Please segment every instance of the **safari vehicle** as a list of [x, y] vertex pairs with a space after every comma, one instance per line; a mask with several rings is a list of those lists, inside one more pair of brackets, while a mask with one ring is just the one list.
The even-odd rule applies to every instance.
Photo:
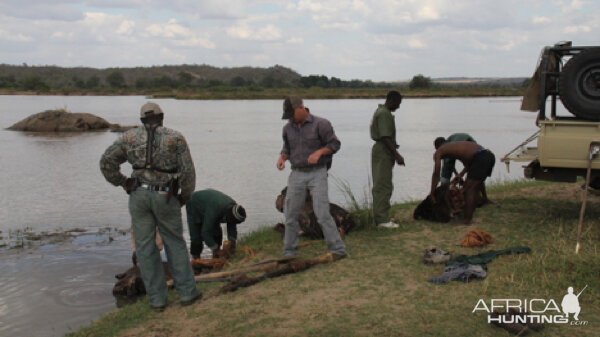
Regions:
[[[539, 111], [536, 122], [540, 129], [500, 160], [509, 166], [510, 161], [529, 162], [524, 171], [525, 177], [540, 180], [574, 182], [578, 176], [586, 177], [586, 184], [598, 182], [600, 186], [600, 159], [595, 159], [600, 150], [600, 46], [585, 46], [575, 47], [569, 42], [564, 42], [544, 48], [531, 84], [523, 98], [521, 110]], [[564, 106], [573, 116], [557, 116], [557, 98], [559, 98]], [[537, 146], [529, 145], [537, 138]], [[546, 109], [549, 102], [550, 108], [548, 117]]]

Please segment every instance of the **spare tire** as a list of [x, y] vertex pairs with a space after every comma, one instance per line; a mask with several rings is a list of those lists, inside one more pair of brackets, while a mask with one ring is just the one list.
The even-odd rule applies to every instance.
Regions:
[[579, 118], [596, 121], [600, 121], [600, 48], [593, 48], [583, 50], [571, 58], [563, 68], [559, 76], [559, 92], [560, 98], [564, 106], [573, 114]]

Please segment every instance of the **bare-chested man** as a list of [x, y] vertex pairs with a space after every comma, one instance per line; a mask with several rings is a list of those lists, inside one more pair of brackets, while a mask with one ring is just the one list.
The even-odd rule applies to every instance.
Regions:
[[467, 141], [456, 141], [458, 142], [447, 143], [439, 147], [434, 154], [434, 170], [432, 176], [430, 195], [432, 201], [435, 202], [434, 192], [440, 179], [441, 165], [441, 160], [447, 158], [460, 160], [463, 164], [464, 168], [459, 176], [463, 176], [466, 171], [468, 174], [465, 184], [465, 201], [464, 218], [463, 223], [468, 224], [471, 222], [474, 210], [477, 204], [480, 190], [483, 198], [482, 203], [487, 202], [487, 196], [485, 192], [484, 182], [487, 177], [491, 175], [495, 162], [495, 157], [492, 152], [475, 143]]

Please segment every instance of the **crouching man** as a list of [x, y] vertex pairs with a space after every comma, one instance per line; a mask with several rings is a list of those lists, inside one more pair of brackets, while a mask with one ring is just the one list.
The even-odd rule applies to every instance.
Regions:
[[[187, 219], [191, 242], [190, 252], [194, 259], [200, 258], [203, 248], [204, 242], [212, 250], [213, 258], [229, 258], [235, 253], [237, 236], [237, 224], [242, 223], [246, 218], [246, 212], [244, 208], [236, 203], [232, 198], [221, 192], [213, 189], [207, 189], [199, 191], [193, 193], [191, 199], [186, 203]], [[220, 223], [227, 223], [227, 238], [229, 242], [221, 250], [221, 245], [223, 241], [223, 232]]]
[[473, 142], [467, 141], [456, 141], [458, 142], [447, 143], [439, 147], [434, 154], [434, 169], [431, 182], [430, 197], [433, 203], [435, 203], [435, 197], [434, 193], [440, 179], [441, 163], [442, 159], [458, 159], [463, 163], [464, 169], [459, 175], [461, 177], [466, 171], [468, 175], [464, 186], [465, 192], [464, 225], [471, 222], [473, 213], [478, 202], [479, 193], [486, 178], [491, 175], [495, 162], [495, 157], [492, 152]]

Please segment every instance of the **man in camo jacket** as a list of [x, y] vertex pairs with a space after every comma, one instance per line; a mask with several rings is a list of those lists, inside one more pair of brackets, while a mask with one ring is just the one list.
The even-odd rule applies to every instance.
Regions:
[[[186, 242], [183, 237], [183, 228], [180, 208], [191, 196], [195, 187], [195, 168], [185, 138], [177, 131], [163, 127], [162, 123], [164, 114], [158, 104], [150, 102], [143, 105], [141, 109], [141, 120], [144, 125], [127, 131], [106, 150], [100, 161], [100, 168], [107, 181], [116, 186], [121, 186], [129, 195], [129, 209], [134, 233], [138, 262], [150, 304], [157, 311], [163, 311], [167, 304], [167, 287], [161, 257], [155, 243], [156, 226], [166, 247], [168, 266], [174, 281], [182, 305], [189, 305], [201, 296], [197, 290], [187, 252]], [[120, 165], [127, 160], [134, 168], [130, 179], [120, 173]], [[177, 194], [180, 186], [181, 194]]]

